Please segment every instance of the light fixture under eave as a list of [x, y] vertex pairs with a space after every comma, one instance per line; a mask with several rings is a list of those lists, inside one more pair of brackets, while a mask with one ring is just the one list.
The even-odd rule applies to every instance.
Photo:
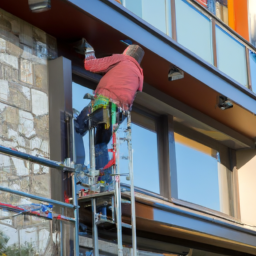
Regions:
[[226, 96], [220, 95], [218, 98], [218, 106], [221, 110], [225, 110], [228, 109], [233, 108], [233, 104]]
[[173, 66], [169, 71], [168, 76], [168, 80], [171, 81], [172, 81], [184, 78], [184, 71], [183, 71], [175, 66]]
[[41, 12], [46, 11], [51, 9], [51, 0], [28, 0], [29, 7], [32, 12]]

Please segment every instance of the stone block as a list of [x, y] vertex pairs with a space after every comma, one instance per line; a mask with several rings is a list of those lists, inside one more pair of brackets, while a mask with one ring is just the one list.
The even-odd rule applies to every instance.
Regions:
[[18, 176], [24, 176], [29, 174], [29, 170], [25, 164], [25, 161], [24, 160], [12, 157], [12, 161], [14, 165], [17, 177]]
[[43, 91], [48, 92], [48, 72], [47, 65], [37, 64], [35, 64], [34, 67], [34, 87], [38, 88]]
[[49, 184], [50, 184], [50, 174], [46, 173], [39, 175], [33, 175], [31, 178], [31, 192], [32, 194], [36, 194], [41, 196], [49, 198], [51, 196], [51, 192]]
[[2, 38], [0, 38], [0, 53], [6, 53], [6, 40], [5, 40]]
[[7, 41], [6, 44], [6, 52], [11, 55], [15, 56], [19, 58], [20, 57], [22, 53], [22, 49], [18, 46], [12, 43]]
[[18, 69], [15, 69], [11, 67], [0, 63], [0, 79], [11, 81], [18, 81]]
[[9, 97], [9, 88], [8, 81], [0, 79], [0, 100], [3, 101], [7, 101]]
[[4, 53], [0, 53], [0, 62], [4, 62], [2, 63], [9, 65], [14, 68], [17, 69], [19, 68], [18, 63], [18, 58], [14, 56]]
[[38, 136], [43, 139], [49, 139], [49, 117], [48, 115], [44, 115], [44, 116], [35, 117], [34, 120], [34, 125], [36, 132], [37, 136]]
[[43, 31], [40, 29], [36, 27], [33, 27], [33, 37], [35, 41], [38, 41], [44, 44], [46, 44], [46, 38], [47, 34]]
[[2, 125], [4, 121], [6, 123], [9, 125], [9, 126], [14, 128], [14, 130], [17, 129], [19, 122], [19, 110], [17, 108], [6, 105], [7, 104], [0, 103], [0, 120]]
[[33, 41], [34, 43], [33, 36], [33, 30], [32, 25], [26, 22], [22, 21], [20, 27], [21, 30], [19, 38], [20, 38], [20, 42], [25, 45], [30, 47], [33, 48]]
[[34, 119], [32, 114], [31, 113], [20, 110], [19, 111], [19, 121], [18, 130], [20, 134], [25, 136], [25, 137], [29, 139], [33, 137], [36, 133], [35, 134], [34, 123]]
[[28, 60], [22, 59], [20, 59], [20, 81], [23, 81], [21, 82], [27, 83], [32, 85], [33, 83], [33, 69], [32, 62]]
[[8, 103], [9, 103], [17, 107], [26, 111], [31, 111], [31, 97], [30, 88], [21, 85], [17, 83], [9, 82], [9, 96]]
[[32, 89], [31, 91], [32, 97], [32, 113], [36, 115], [36, 116], [47, 115], [49, 111], [49, 107], [48, 96], [47, 94], [37, 90]]

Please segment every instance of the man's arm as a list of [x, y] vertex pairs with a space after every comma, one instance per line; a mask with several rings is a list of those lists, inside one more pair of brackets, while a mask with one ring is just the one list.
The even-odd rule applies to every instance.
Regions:
[[85, 58], [84, 65], [85, 69], [92, 72], [97, 73], [105, 73], [109, 71], [113, 66], [117, 64], [121, 61], [125, 59], [124, 55], [120, 54], [115, 54], [115, 55], [108, 57], [98, 59], [94, 59], [86, 60]]

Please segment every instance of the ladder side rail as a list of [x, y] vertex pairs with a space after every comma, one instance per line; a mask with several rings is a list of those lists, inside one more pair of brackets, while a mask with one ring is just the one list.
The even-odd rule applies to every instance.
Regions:
[[130, 183], [131, 203], [131, 216], [132, 236], [132, 246], [133, 256], [137, 256], [137, 246], [136, 227], [136, 218], [135, 203], [134, 184], [133, 165], [133, 158], [132, 139], [131, 120], [131, 114], [132, 113], [128, 112], [127, 130], [128, 134], [128, 140], [127, 140], [129, 156], [129, 169]]

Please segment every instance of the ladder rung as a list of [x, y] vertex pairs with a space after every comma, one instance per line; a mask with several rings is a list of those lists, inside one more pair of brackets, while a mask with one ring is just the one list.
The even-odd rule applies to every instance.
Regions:
[[132, 225], [124, 223], [122, 223], [122, 227], [123, 227], [127, 228], [132, 229]]

